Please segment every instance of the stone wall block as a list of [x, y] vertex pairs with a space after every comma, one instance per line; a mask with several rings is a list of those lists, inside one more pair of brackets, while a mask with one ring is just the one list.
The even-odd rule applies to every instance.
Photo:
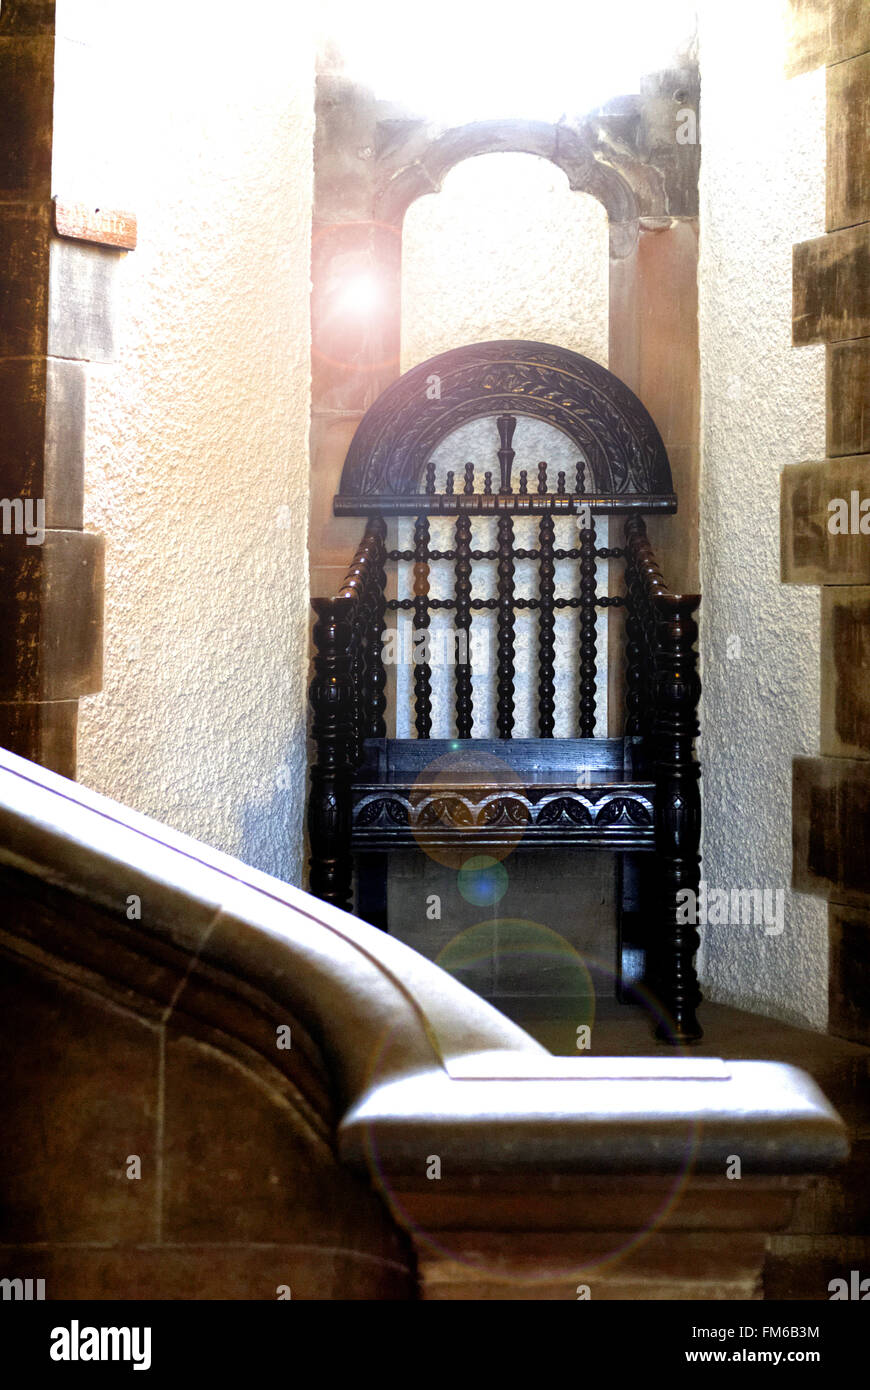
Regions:
[[[699, 210], [699, 177], [701, 153], [699, 117], [700, 99], [700, 77], [698, 67], [693, 64], [682, 67], [664, 70], [641, 78], [641, 152], [663, 173], [666, 192], [666, 210], [672, 216], [697, 218]], [[678, 140], [677, 133], [682, 129], [697, 136], [695, 140]], [[688, 110], [695, 113], [695, 129], [692, 133]]]
[[[336, 518], [333, 514], [333, 499], [338, 490], [345, 457], [359, 421], [360, 415], [332, 416], [316, 412], [312, 414], [310, 440], [311, 474], [312, 482], [310, 504], [309, 549], [311, 562], [312, 594], [321, 595], [336, 591], [344, 577], [364, 531], [365, 521], [361, 518]], [[330, 582], [334, 577], [332, 570], [339, 572], [334, 590]], [[319, 586], [314, 585], [315, 575], [319, 576]]]
[[870, 336], [870, 224], [845, 228], [793, 246], [793, 343], [797, 346], [820, 342], [833, 342]]
[[101, 690], [102, 678], [104, 562], [104, 537], [91, 532], [48, 530], [42, 544], [29, 544], [25, 535], [5, 535], [0, 538], [0, 700], [15, 702], [69, 700]]
[[859, 56], [827, 69], [827, 205], [826, 224], [829, 231], [850, 226], [870, 220], [870, 50]]
[[827, 453], [830, 457], [870, 452], [870, 337], [854, 341], [829, 345], [826, 350], [827, 368]]
[[[0, 1158], [0, 1182], [4, 1195], [3, 1243], [86, 1242], [109, 1246], [153, 1240], [157, 1229], [158, 1172], [157, 1163], [158, 1037], [155, 1029], [131, 1012], [116, 1008], [96, 994], [12, 955], [4, 958], [0, 982], [5, 1033], [0, 1065], [7, 1130]], [[141, 1160], [141, 1177], [128, 1179], [127, 1160], [134, 1154]], [[100, 1057], [108, 1070], [101, 1083], [95, 1084], [95, 1058]], [[46, 1296], [63, 1299], [67, 1292], [55, 1284]], [[38, 1151], [33, 1147], [33, 1134], [41, 1135]]]
[[49, 358], [47, 362], [46, 383], [44, 478], [47, 524], [54, 529], [83, 529], [83, 509], [87, 395], [87, 369], [82, 363], [67, 359]]
[[51, 243], [49, 285], [48, 350], [51, 356], [101, 362], [111, 362], [117, 359], [117, 337], [116, 278], [123, 252], [111, 250], [82, 242], [54, 238]]
[[3, 403], [4, 427], [0, 437], [0, 491], [4, 497], [41, 498], [45, 504], [45, 525], [52, 529], [82, 529], [83, 520], [83, 481], [86, 398], [85, 366], [72, 361], [39, 357], [0, 359], [0, 399]]
[[319, 75], [316, 84], [317, 120], [314, 151], [314, 183], [316, 214], [326, 223], [368, 219], [372, 216], [374, 187], [377, 158], [377, 107], [371, 92], [345, 78], [331, 75]]
[[0, 201], [21, 198], [37, 200], [51, 197], [51, 173], [54, 77], [54, 40], [52, 36], [4, 37], [0, 33], [0, 126], [3, 136], [0, 146]]
[[[870, 459], [859, 455], [817, 462], [810, 462], [784, 467], [781, 477], [781, 579], [785, 583], [853, 585], [870, 584], [870, 537], [852, 526], [861, 522], [860, 502], [870, 497]], [[848, 530], [844, 533], [832, 531], [830, 526], [837, 523], [830, 505], [838, 500], [846, 505]]]
[[4, 0], [0, 9], [0, 37], [46, 34], [54, 34], [55, 20], [56, 0]]
[[62, 776], [75, 779], [76, 770], [78, 699], [62, 701], [24, 702], [0, 702], [0, 746], [32, 761]]
[[2, 203], [0, 207], [0, 357], [32, 357], [45, 355], [47, 348], [48, 303], [48, 272], [50, 229], [50, 204]]
[[870, 761], [827, 758], [799, 757], [793, 761], [793, 885], [796, 890], [846, 905], [870, 908], [870, 858], [867, 853], [866, 827], [870, 818]]
[[842, 758], [870, 757], [870, 586], [827, 586], [822, 589], [821, 654], [821, 753]]
[[786, 70], [788, 77], [811, 71], [821, 66], [837, 63], [870, 49], [870, 9], [865, 0], [788, 0], [787, 19], [787, 55]]
[[870, 912], [833, 905], [829, 907], [830, 954], [829, 959], [829, 1032], [870, 1047]]

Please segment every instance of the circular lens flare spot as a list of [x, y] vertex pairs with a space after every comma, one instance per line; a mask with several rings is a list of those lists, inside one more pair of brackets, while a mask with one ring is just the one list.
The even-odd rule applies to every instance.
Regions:
[[458, 888], [461, 895], [468, 903], [478, 907], [492, 906], [501, 901], [507, 891], [509, 882], [507, 870], [501, 862], [487, 855], [471, 856], [464, 862], [458, 873]]
[[488, 851], [494, 859], [503, 860], [518, 845], [528, 824], [530, 815], [524, 787], [516, 771], [495, 755], [474, 748], [471, 741], [452, 740], [449, 751], [436, 757], [423, 769], [410, 789], [411, 831], [418, 845], [432, 860], [459, 871], [467, 860], [482, 827], [493, 832]]
[[384, 298], [382, 289], [374, 275], [369, 273], [360, 273], [351, 277], [338, 293], [336, 301], [339, 311], [349, 315], [361, 315], [373, 312], [381, 306]]

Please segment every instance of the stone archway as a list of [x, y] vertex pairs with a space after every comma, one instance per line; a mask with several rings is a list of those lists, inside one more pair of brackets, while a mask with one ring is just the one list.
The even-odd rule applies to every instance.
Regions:
[[[654, 537], [676, 585], [688, 590], [698, 585], [699, 368], [697, 330], [697, 201], [698, 147], [677, 142], [678, 113], [698, 104], [698, 73], [695, 65], [647, 79], [641, 96], [618, 98], [590, 119], [576, 124], [515, 120], [481, 121], [441, 130], [415, 117], [400, 118], [365, 89], [341, 76], [318, 79], [312, 272], [311, 589], [317, 595], [338, 586], [358, 538], [355, 523], [333, 518], [331, 508], [345, 454], [362, 414], [399, 373], [402, 225], [406, 211], [417, 198], [438, 192], [447, 173], [463, 160], [495, 152], [527, 153], [548, 159], [565, 172], [571, 189], [596, 197], [608, 211], [610, 252], [609, 365], [649, 408], [669, 449], [680, 503], [679, 518]], [[352, 336], [335, 308], [349, 276], [375, 267], [390, 300], [376, 322]]]
[[419, 196], [440, 191], [444, 177], [457, 164], [480, 155], [494, 153], [525, 153], [547, 159], [564, 171], [571, 190], [588, 193], [603, 203], [611, 225], [619, 226], [636, 224], [642, 206], [648, 201], [653, 209], [662, 200], [662, 190], [644, 189], [640, 202], [630, 182], [617, 167], [595, 158], [587, 142], [573, 128], [550, 123], [505, 120], [471, 123], [448, 130], [431, 141], [420, 156], [393, 175], [383, 187], [378, 188], [375, 199], [375, 214], [381, 220], [400, 224], [408, 207]]

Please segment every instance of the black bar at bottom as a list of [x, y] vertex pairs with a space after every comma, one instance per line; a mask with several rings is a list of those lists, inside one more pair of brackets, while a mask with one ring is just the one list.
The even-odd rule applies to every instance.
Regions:
[[[452, 1303], [432, 1302], [374, 1313], [373, 1307], [283, 1297], [273, 1302], [2, 1302], [0, 1309], [4, 1363], [16, 1372], [10, 1383], [59, 1383], [80, 1377], [100, 1381], [99, 1371], [108, 1371], [114, 1386], [141, 1370], [141, 1384], [175, 1385], [186, 1371], [216, 1386], [262, 1383], [264, 1374], [310, 1383], [313, 1367], [328, 1364], [330, 1384], [339, 1365], [360, 1368], [372, 1354], [372, 1331], [396, 1332], [405, 1371], [432, 1370], [437, 1359], [454, 1374], [467, 1353], [436, 1337], [423, 1345], [407, 1339], [410, 1330], [429, 1337], [445, 1324], [485, 1336], [487, 1371], [516, 1357], [516, 1319], [520, 1316], [529, 1357], [543, 1369], [557, 1355], [581, 1355], [583, 1367], [617, 1364], [621, 1380], [627, 1372], [687, 1370], [693, 1379], [714, 1368], [764, 1367], [772, 1372], [800, 1368], [816, 1372], [819, 1384], [838, 1386], [838, 1374], [859, 1367], [866, 1342], [868, 1285], [859, 1298], [833, 1301], [825, 1288], [820, 1301], [746, 1302], [597, 1301], [581, 1292], [558, 1307], [534, 1300], [510, 1311], [496, 1301]], [[100, 1329], [118, 1329], [119, 1337], [104, 1339], [109, 1352], [114, 1342], [127, 1359], [90, 1360], [91, 1350], [101, 1351]], [[867, 1270], [851, 1282], [860, 1292]]]

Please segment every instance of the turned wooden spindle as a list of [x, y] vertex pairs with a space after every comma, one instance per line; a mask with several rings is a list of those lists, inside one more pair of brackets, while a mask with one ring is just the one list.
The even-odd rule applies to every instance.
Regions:
[[354, 690], [352, 762], [355, 767], [361, 758], [363, 739], [370, 736], [371, 706], [384, 686], [381, 638], [383, 624], [375, 631], [383, 598], [386, 526], [381, 517], [375, 517], [370, 520], [337, 597], [353, 599], [354, 605], [351, 611], [351, 632], [349, 649], [351, 678]]
[[459, 513], [455, 529], [454, 593], [457, 636], [463, 634], [458, 643], [459, 654], [466, 659], [457, 661], [455, 668], [455, 700], [457, 735], [461, 740], [471, 738], [473, 705], [472, 694], [472, 673], [470, 657], [472, 546], [472, 531], [470, 518], [467, 513]]
[[580, 552], [579, 669], [579, 732], [581, 738], [593, 738], [595, 733], [596, 695], [596, 627], [597, 617], [596, 602], [597, 598], [596, 581], [596, 535], [594, 522], [590, 517], [589, 526], [580, 528]]
[[554, 550], [554, 525], [552, 516], [548, 513], [541, 518], [539, 530], [539, 676], [538, 697], [539, 733], [542, 738], [553, 738], [555, 719], [555, 661], [554, 582], [555, 573]]
[[643, 517], [631, 517], [625, 524], [626, 581], [628, 588], [629, 623], [626, 630], [629, 687], [628, 720], [627, 733], [646, 734], [650, 732], [653, 715], [653, 685], [658, 618], [655, 601], [657, 595], [668, 592], [647, 534]]
[[625, 640], [626, 672], [624, 732], [626, 736], [636, 736], [642, 732], [645, 714], [644, 701], [648, 685], [646, 666], [646, 648], [642, 617], [644, 598], [641, 581], [631, 548], [627, 546], [625, 568], [626, 609]]
[[500, 444], [498, 455], [500, 470], [500, 494], [504, 495], [512, 493], [511, 478], [511, 473], [515, 452], [511, 446], [517, 420], [513, 415], [505, 414], [497, 417], [497, 426], [499, 434]]
[[352, 704], [352, 735], [349, 747], [349, 756], [352, 767], [356, 767], [360, 761], [363, 732], [362, 724], [363, 712], [360, 696], [365, 685], [366, 643], [366, 597], [364, 577], [365, 573], [363, 558], [359, 550], [346, 577], [340, 596], [353, 599], [353, 607], [351, 611], [351, 629], [349, 641], [350, 678], [354, 696]]
[[383, 635], [386, 628], [386, 524], [382, 517], [374, 517], [367, 530], [371, 533], [374, 543], [372, 554], [372, 574], [370, 583], [369, 634], [364, 701], [363, 737], [381, 738], [386, 736], [385, 710], [386, 706], [385, 686], [386, 680], [383, 657]]
[[695, 1012], [702, 998], [693, 961], [701, 940], [693, 922], [686, 920], [685, 890], [691, 890], [695, 904], [699, 890], [701, 817], [700, 768], [695, 755], [695, 739], [699, 730], [697, 714], [701, 685], [697, 672], [696, 642], [699, 629], [694, 616], [701, 596], [658, 592], [654, 599], [657, 616], [657, 642], [654, 685], [653, 768], [656, 785], [655, 836], [659, 902], [658, 925], [651, 956], [651, 986], [664, 1011], [656, 1036], [669, 1042], [692, 1043], [703, 1037]]
[[310, 863], [310, 891], [316, 896], [345, 910], [351, 907], [352, 867], [350, 844], [351, 783], [353, 767], [355, 693], [352, 678], [351, 634], [356, 600], [352, 596], [311, 599], [316, 618], [313, 632], [314, 652], [314, 676], [309, 694], [313, 715], [312, 734], [316, 758], [312, 767], [308, 808], [309, 841], [312, 848]]
[[430, 623], [429, 594], [429, 547], [430, 531], [428, 515], [421, 514], [415, 523], [414, 536], [413, 592], [414, 598], [414, 676], [415, 722], [418, 739], [427, 739], [431, 736], [432, 717], [431, 670], [428, 660], [418, 660], [419, 652], [416, 640], [419, 632], [428, 634]]
[[512, 516], [499, 515], [497, 527], [497, 728], [499, 738], [508, 739], [512, 737], [514, 722], [514, 661], [515, 657], [514, 616], [514, 534]]

